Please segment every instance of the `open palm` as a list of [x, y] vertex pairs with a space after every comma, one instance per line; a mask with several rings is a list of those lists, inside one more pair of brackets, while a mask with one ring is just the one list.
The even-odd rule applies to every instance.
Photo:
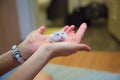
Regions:
[[55, 51], [54, 56], [67, 56], [72, 54], [76, 52], [77, 51], [90, 51], [90, 47], [89, 46], [85, 44], [81, 44], [80, 41], [81, 41], [83, 37], [87, 27], [85, 23], [83, 23], [79, 28], [76, 33], [72, 30], [71, 31], [67, 31], [66, 29], [66, 33], [68, 34], [68, 38], [63, 42], [53, 43], [50, 44], [50, 48], [51, 50], [55, 50], [54, 53]]
[[[42, 26], [36, 30], [32, 31], [23, 42], [22, 44], [26, 45], [27, 49], [30, 49], [28, 51], [30, 52], [27, 52], [31, 54], [34, 53], [38, 48], [39, 47], [47, 43], [49, 43], [49, 35], [44, 35], [45, 30], [46, 30], [45, 26]], [[69, 35], [72, 35], [74, 31], [75, 26], [71, 25], [73, 26], [66, 26], [63, 28], [65, 32]]]

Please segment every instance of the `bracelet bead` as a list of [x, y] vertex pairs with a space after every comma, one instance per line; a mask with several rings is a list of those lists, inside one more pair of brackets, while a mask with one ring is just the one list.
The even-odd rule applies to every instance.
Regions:
[[15, 60], [16, 60], [20, 63], [22, 63], [20, 64], [24, 63], [24, 61], [21, 54], [19, 49], [18, 49], [16, 45], [13, 45], [11, 49], [11, 54]]

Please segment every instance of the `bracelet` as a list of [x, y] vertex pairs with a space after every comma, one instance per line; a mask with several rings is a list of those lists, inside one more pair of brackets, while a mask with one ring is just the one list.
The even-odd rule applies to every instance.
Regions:
[[20, 64], [24, 63], [24, 61], [21, 54], [20, 55], [20, 50], [18, 49], [16, 45], [13, 45], [11, 49], [11, 54], [15, 60], [16, 60], [20, 63], [22, 63]]

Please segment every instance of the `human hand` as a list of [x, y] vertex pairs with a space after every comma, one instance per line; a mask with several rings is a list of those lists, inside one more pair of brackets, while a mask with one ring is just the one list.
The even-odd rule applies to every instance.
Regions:
[[[77, 51], [90, 51], [91, 50], [89, 46], [85, 44], [81, 44], [80, 42], [82, 39], [87, 28], [87, 27], [86, 23], [83, 23], [83, 25], [82, 23], [76, 33], [73, 31], [67, 32], [68, 36], [68, 38], [64, 41], [68, 43], [64, 43], [56, 44], [57, 45], [53, 48], [55, 48], [55, 53], [57, 53], [59, 55], [69, 55], [76, 52]], [[56, 49], [57, 48], [59, 49]]]
[[[33, 54], [38, 48], [39, 47], [47, 43], [49, 43], [49, 35], [44, 35], [45, 30], [46, 30], [45, 26], [42, 26], [36, 30], [33, 31], [29, 34], [28, 35], [24, 41], [19, 45], [19, 49], [20, 49], [22, 55], [25, 55], [23, 56], [25, 60]], [[66, 33], [67, 31], [67, 35], [68, 34], [73, 31], [74, 31], [75, 26], [66, 26], [63, 28]]]
[[[74, 31], [75, 26], [73, 25], [69, 27], [69, 26], [64, 27], [64, 31], [68, 34], [68, 38], [63, 42], [61, 42], [49, 43], [49, 36], [47, 35], [43, 35], [43, 34], [45, 31], [46, 30], [44, 26], [40, 27], [39, 29], [35, 30], [28, 35], [27, 38], [18, 46], [19, 50], [20, 48], [21, 54], [24, 60], [27, 60], [25, 59], [29, 58], [26, 62], [22, 64], [20, 68], [13, 73], [9, 78], [9, 79], [16, 78], [13, 76], [17, 76], [17, 79], [20, 79], [22, 76], [22, 79], [26, 80], [29, 79], [33, 79], [33, 78], [45, 65], [50, 59], [58, 56], [65, 56], [70, 55], [78, 51], [90, 51], [90, 47], [85, 44], [80, 44], [80, 42], [82, 38], [87, 27], [86, 24], [82, 24], [76, 33]], [[22, 75], [20, 74], [23, 73]], [[25, 75], [27, 76], [24, 76]]]
[[[69, 41], [70, 38], [70, 41], [72, 37], [72, 40], [75, 40], [75, 42], [80, 43], [81, 40], [84, 35], [84, 31], [85, 32], [87, 27], [86, 24], [87, 23], [83, 23], [79, 28], [77, 32], [76, 31], [76, 34], [74, 30], [71, 31], [72, 30], [69, 31], [65, 29], [63, 30], [65, 31], [62, 30], [51, 35], [50, 38], [50, 42], [62, 42], [66, 40], [67, 41]], [[76, 27], [73, 25], [70, 25], [74, 28], [73, 29]], [[76, 42], [76, 40], [77, 40], [77, 41]]]
[[[57, 54], [58, 52], [63, 53], [61, 52], [62, 50], [62, 48], [66, 49], [65, 51], [67, 52], [63, 52], [64, 53], [60, 55], [69, 55], [77, 51], [90, 51], [91, 49], [88, 45], [84, 44], [82, 44], [80, 43], [82, 39], [87, 28], [87, 27], [86, 23], [83, 23], [83, 25], [82, 23], [76, 33], [73, 31], [72, 31], [69, 33], [68, 34], [69, 37], [67, 38], [65, 42], [69, 42], [65, 44], [67, 45], [65, 45], [62, 47], [58, 49], [60, 50], [57, 50]], [[72, 43], [73, 44], [68, 44], [68, 43]], [[62, 44], [61, 43], [61, 45], [62, 45]], [[67, 47], [68, 48], [66, 48], [66, 47]], [[64, 51], [64, 50], [63, 49], [63, 51]], [[64, 54], [65, 53], [67, 54]]]
[[82, 38], [84, 35], [85, 31], [87, 27], [85, 23], [83, 23], [79, 28], [76, 33], [73, 31], [69, 31], [71, 32], [67, 34], [69, 34], [67, 39], [63, 42], [59, 42], [51, 43], [44, 45], [44, 46], [48, 47], [45, 49], [49, 52], [50, 51], [52, 51], [52, 54], [51, 54], [53, 57], [58, 56], [63, 56], [70, 55], [78, 51], [90, 51], [90, 47], [88, 45], [84, 44], [80, 44], [80, 42]]
[[68, 56], [73, 54], [77, 52], [78, 51], [90, 51], [90, 47], [84, 44], [80, 44], [68, 42], [59, 42], [55, 43], [50, 43], [43, 45], [42, 47], [44, 46], [44, 49], [42, 48], [39, 48], [37, 51], [38, 55], [42, 55], [38, 53], [42, 51], [44, 52], [45, 51], [46, 54], [44, 54], [45, 56], [48, 55], [50, 56], [50, 59], [55, 57], [62, 56]]
[[73, 31], [72, 31], [66, 34], [68, 34], [68, 37], [65, 42], [78, 43], [80, 43], [82, 39], [87, 28], [87, 27], [86, 23], [82, 23], [79, 28], [76, 32], [76, 33]]

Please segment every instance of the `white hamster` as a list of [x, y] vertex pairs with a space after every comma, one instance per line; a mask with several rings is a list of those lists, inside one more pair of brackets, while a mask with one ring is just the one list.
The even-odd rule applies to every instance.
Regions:
[[50, 39], [48, 40], [52, 43], [53, 42], [60, 42], [65, 41], [68, 36], [62, 29], [61, 31], [53, 33], [54, 34], [50, 35]]

